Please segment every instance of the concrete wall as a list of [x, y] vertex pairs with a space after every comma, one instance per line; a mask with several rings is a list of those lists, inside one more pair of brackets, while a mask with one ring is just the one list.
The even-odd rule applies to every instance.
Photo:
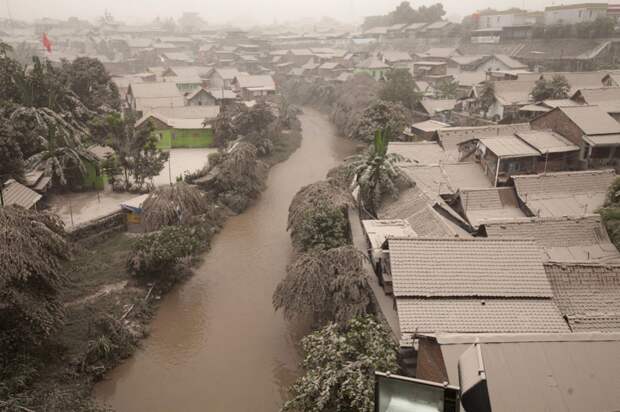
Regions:
[[161, 149], [182, 148], [203, 148], [210, 147], [213, 142], [213, 133], [212, 129], [159, 129], [154, 131], [159, 140], [157, 147]]
[[562, 24], [574, 24], [584, 22], [591, 22], [600, 17], [606, 17], [607, 13], [607, 7], [592, 7], [582, 6], [584, 7], [564, 8], [557, 10], [553, 9], [549, 10], [550, 9], [545, 10], [544, 17], [545, 25]]
[[111, 214], [85, 223], [77, 226], [67, 232], [67, 236], [69, 240], [80, 243], [80, 245], [87, 247], [102, 241], [106, 238], [115, 233], [121, 232], [125, 231], [127, 227], [126, 222], [126, 214], [120, 210]]

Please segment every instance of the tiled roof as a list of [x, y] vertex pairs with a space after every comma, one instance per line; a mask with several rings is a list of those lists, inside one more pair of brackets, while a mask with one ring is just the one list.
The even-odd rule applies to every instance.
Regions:
[[430, 205], [427, 205], [419, 211], [407, 217], [406, 220], [414, 231], [421, 237], [430, 237], [441, 238], [445, 237], [452, 238], [456, 237], [467, 238], [471, 238], [470, 234], [442, 216]]
[[420, 188], [432, 198], [438, 195], [448, 195], [455, 194], [460, 188], [484, 188], [492, 186], [488, 178], [487, 178], [479, 164], [463, 162], [461, 163], [442, 163], [438, 165], [411, 165], [407, 164], [401, 165], [401, 168]]
[[505, 65], [510, 69], [523, 69], [523, 68], [527, 69], [528, 67], [526, 64], [522, 63], [515, 59], [507, 55], [503, 54], [495, 54], [494, 57]]
[[525, 215], [519, 207], [516, 193], [512, 187], [500, 187], [496, 188], [476, 189], [465, 189], [461, 190], [459, 195], [462, 208], [468, 220], [473, 227], [477, 227], [486, 222], [492, 221], [496, 219], [509, 219], [525, 217]]
[[591, 261], [604, 262], [620, 262], [620, 253], [610, 241], [599, 215], [592, 215], [584, 217], [568, 218], [525, 218], [500, 221], [490, 221], [484, 224], [486, 233], [489, 238], [534, 239], [544, 250], [549, 261], [560, 262], [576, 261], [581, 262]]
[[429, 99], [425, 98], [420, 101], [420, 103], [427, 113], [431, 116], [435, 115], [438, 112], [452, 110], [455, 106], [457, 102], [455, 99]]
[[563, 315], [567, 316], [571, 328], [576, 331], [620, 331], [620, 265], [572, 264], [547, 264], [545, 269], [554, 293], [554, 299]]
[[592, 170], [588, 171], [549, 173], [545, 174], [512, 176], [517, 193], [522, 201], [534, 215], [543, 217], [580, 216], [591, 213], [603, 206], [608, 188], [616, 177], [614, 170]]
[[238, 83], [240, 88], [257, 89], [271, 90], [275, 90], [276, 86], [273, 78], [269, 75], [239, 75], [237, 78]]
[[525, 333], [548, 332], [569, 332], [569, 329], [552, 299], [423, 299], [397, 298], [396, 303], [401, 333], [436, 333], [441, 332], [464, 333]]
[[430, 197], [425, 194], [417, 185], [415, 187], [407, 189], [401, 192], [399, 198], [396, 200], [388, 200], [383, 204], [378, 212], [378, 217], [383, 220], [400, 219], [405, 219], [414, 214], [420, 211], [425, 207], [432, 204], [433, 202]]
[[541, 298], [553, 296], [544, 271], [540, 249], [532, 240], [450, 239], [434, 239], [430, 238], [408, 239], [389, 239], [391, 272], [393, 280], [394, 296], [401, 297], [535, 297]]

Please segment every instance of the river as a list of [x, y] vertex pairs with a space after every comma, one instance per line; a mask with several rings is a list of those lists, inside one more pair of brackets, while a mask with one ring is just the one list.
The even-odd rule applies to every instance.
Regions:
[[311, 109], [305, 109], [301, 117], [303, 136], [302, 145], [288, 160], [271, 168], [266, 190], [256, 204], [241, 215], [229, 219], [221, 233], [217, 235], [193, 277], [166, 295], [151, 325], [151, 334], [134, 356], [109, 373], [94, 389], [97, 399], [108, 404], [120, 412], [137, 411], [201, 411], [270, 412], [277, 411], [287, 395], [287, 387], [297, 378], [299, 359], [296, 344], [306, 331], [302, 325], [285, 321], [281, 313], [274, 312], [271, 301], [274, 288], [285, 275], [285, 268], [293, 254], [286, 226], [288, 207], [295, 193], [303, 186], [324, 178], [328, 170], [354, 151], [354, 143], [337, 136], [334, 128], [325, 116]]

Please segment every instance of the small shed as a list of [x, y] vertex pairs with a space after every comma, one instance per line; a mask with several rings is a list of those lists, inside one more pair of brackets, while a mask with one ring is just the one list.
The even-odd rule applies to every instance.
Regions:
[[141, 233], [145, 232], [144, 226], [142, 220], [142, 215], [143, 211], [142, 206], [144, 202], [149, 196], [149, 194], [146, 194], [130, 199], [120, 204], [122, 210], [126, 213], [127, 219], [127, 228], [128, 232], [135, 233]]

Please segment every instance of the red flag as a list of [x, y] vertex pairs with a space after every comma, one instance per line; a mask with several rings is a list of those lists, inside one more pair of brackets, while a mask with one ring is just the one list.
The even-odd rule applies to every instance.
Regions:
[[48, 37], [46, 33], [43, 33], [42, 43], [46, 50], [50, 53], [52, 52], [52, 44]]

